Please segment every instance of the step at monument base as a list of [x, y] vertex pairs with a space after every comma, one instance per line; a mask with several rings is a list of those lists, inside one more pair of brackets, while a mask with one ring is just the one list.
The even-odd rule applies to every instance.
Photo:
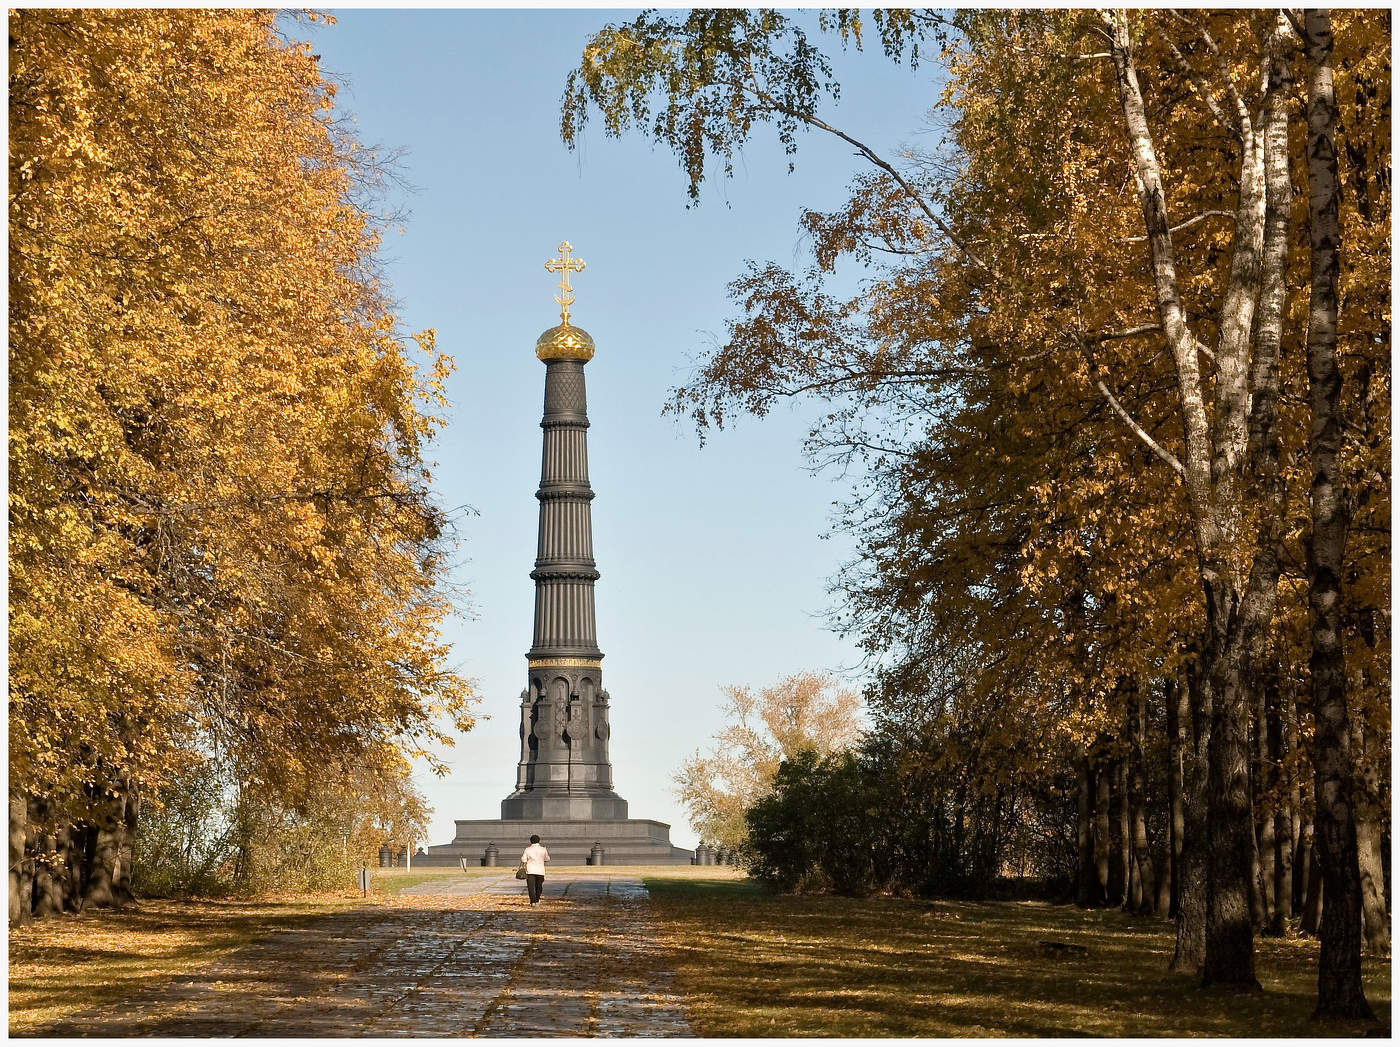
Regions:
[[414, 866], [456, 866], [465, 858], [469, 867], [483, 865], [487, 845], [494, 844], [498, 851], [497, 865], [513, 869], [533, 834], [539, 835], [550, 856], [552, 866], [587, 865], [595, 843], [604, 849], [603, 865], [690, 865], [693, 860], [693, 851], [670, 844], [668, 824], [644, 819], [572, 821], [563, 820], [456, 820], [456, 835], [451, 843], [431, 846], [413, 858]]

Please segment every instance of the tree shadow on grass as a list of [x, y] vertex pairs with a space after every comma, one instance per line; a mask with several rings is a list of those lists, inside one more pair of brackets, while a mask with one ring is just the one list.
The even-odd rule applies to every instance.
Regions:
[[[654, 907], [677, 954], [680, 981], [694, 1001], [692, 1019], [702, 1036], [989, 1036], [1360, 1035], [1371, 1023], [1315, 1024], [1309, 1021], [1315, 993], [1316, 943], [1259, 940], [1258, 960], [1263, 992], [1245, 994], [1200, 989], [1195, 978], [1166, 970], [1175, 943], [1171, 923], [1109, 911], [1020, 902], [933, 902], [883, 898], [798, 897], [698, 891], [656, 892]], [[1389, 1018], [1389, 962], [1368, 962], [1368, 993], [1383, 1026]], [[1059, 949], [1041, 944], [1048, 941], [1079, 948]]]

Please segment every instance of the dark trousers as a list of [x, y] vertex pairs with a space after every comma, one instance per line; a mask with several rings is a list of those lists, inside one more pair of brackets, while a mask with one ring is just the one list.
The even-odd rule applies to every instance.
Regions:
[[540, 874], [527, 874], [526, 881], [530, 902], [533, 904], [538, 902], [541, 896], [544, 879], [544, 876]]

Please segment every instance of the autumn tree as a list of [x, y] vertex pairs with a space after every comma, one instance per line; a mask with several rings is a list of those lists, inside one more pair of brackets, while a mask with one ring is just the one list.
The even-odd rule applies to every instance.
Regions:
[[[760, 123], [772, 123], [791, 154], [804, 128], [837, 135], [868, 163], [841, 209], [803, 214], [816, 265], [808, 274], [752, 263], [731, 287], [742, 315], [672, 403], [705, 428], [741, 411], [762, 415], [784, 397], [822, 398], [827, 420], [812, 434], [818, 459], [861, 460], [886, 497], [856, 503], [868, 600], [853, 622], [906, 663], [971, 638], [971, 666], [1014, 713], [1053, 708], [1056, 683], [1083, 750], [1132, 735], [1126, 694], [1184, 694], [1189, 725], [1173, 744], [1186, 774], [1178, 961], [1210, 982], [1254, 986], [1253, 935], [1261, 900], [1250, 744], [1268, 715], [1267, 678], [1282, 656], [1280, 581], [1301, 557], [1308, 419], [1300, 407], [1310, 224], [1297, 191], [1309, 171], [1296, 98], [1301, 27], [1285, 12], [963, 12], [951, 20], [926, 11], [876, 12], [873, 20], [887, 54], [914, 57], [919, 41], [940, 44], [950, 81], [938, 108], [945, 146], [893, 161], [818, 111], [837, 90], [830, 63], [793, 18], [771, 10], [647, 14], [594, 35], [566, 86], [561, 131], [572, 144], [594, 111], [614, 136], [634, 128], [675, 150], [695, 198], [712, 155], [725, 164]], [[1366, 57], [1390, 31], [1383, 13], [1348, 15], [1342, 90], [1362, 191], [1339, 204], [1342, 243], [1356, 229], [1388, 259], [1388, 241], [1373, 222], [1389, 209], [1387, 119], [1371, 101], [1390, 76]], [[1361, 262], [1339, 278], [1356, 292], [1342, 354], [1366, 387], [1388, 371], [1388, 284]], [[1354, 429], [1365, 436], [1338, 450], [1358, 470], [1388, 438], [1385, 418], [1367, 392]], [[826, 277], [843, 258], [865, 265], [871, 278], [854, 298], [833, 297]], [[1342, 1013], [1361, 992], [1358, 979], [1324, 982], [1319, 1013]], [[819, 26], [860, 42], [861, 17], [850, 11], [821, 16]], [[998, 740], [1014, 753], [1040, 721], [1024, 715], [1028, 731]]]
[[686, 808], [691, 825], [702, 839], [732, 852], [741, 850], [747, 837], [745, 813], [762, 796], [771, 790], [780, 764], [804, 751], [823, 756], [853, 747], [858, 733], [859, 696], [827, 675], [801, 671], [756, 691], [747, 685], [724, 687], [723, 723], [708, 752], [697, 751], [681, 767], [674, 779], [679, 797]]
[[379, 164], [333, 117], [334, 95], [307, 44], [293, 40], [270, 11], [18, 11], [10, 13], [10, 653], [11, 917], [24, 916], [35, 866], [71, 869], [66, 905], [120, 903], [129, 891], [132, 844], [142, 806], [158, 800], [164, 786], [211, 760], [237, 770], [239, 790], [295, 807], [353, 768], [414, 755], [469, 724], [467, 685], [444, 666], [446, 519], [430, 498], [426, 451], [452, 361], [435, 350], [431, 331], [408, 338], [394, 317], [375, 265], [381, 219], [370, 210]]

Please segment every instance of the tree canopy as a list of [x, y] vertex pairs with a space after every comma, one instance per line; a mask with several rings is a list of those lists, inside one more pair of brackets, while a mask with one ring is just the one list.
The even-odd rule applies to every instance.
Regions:
[[13, 847], [15, 796], [43, 797], [48, 820], [83, 818], [139, 785], [151, 792], [208, 758], [236, 767], [239, 786], [295, 804], [329, 774], [400, 775], [399, 762], [471, 725], [468, 685], [445, 665], [447, 519], [430, 497], [428, 450], [453, 362], [434, 347], [433, 332], [403, 333], [375, 264], [383, 220], [371, 208], [383, 165], [334, 118], [334, 92], [310, 49], [271, 11], [17, 11], [10, 14], [10, 768]]
[[[1144, 686], [1167, 705], [1187, 680], [1199, 776], [1187, 775], [1185, 856], [1178, 961], [1210, 980], [1251, 984], [1261, 823], [1256, 769], [1282, 760], [1255, 752], [1280, 698], [1272, 681], [1306, 675], [1308, 572], [1315, 426], [1334, 426], [1339, 485], [1355, 534], [1328, 600], [1345, 607], [1342, 644], [1368, 671], [1346, 673], [1346, 707], [1376, 730], [1375, 751], [1389, 753], [1388, 666], [1373, 637], [1388, 634], [1389, 434], [1389, 14], [1339, 11], [1326, 43], [1292, 12], [905, 11], [876, 13], [871, 34], [852, 10], [820, 15], [816, 28], [855, 44], [874, 34], [892, 59], [915, 58], [914, 44], [937, 45], [948, 82], [933, 111], [943, 137], [935, 149], [892, 159], [823, 113], [841, 87], [796, 15], [702, 11], [653, 13], [594, 34], [566, 86], [561, 131], [571, 144], [593, 110], [613, 136], [634, 130], [675, 151], [694, 201], [708, 169], [770, 123], [791, 154], [800, 128], [838, 135], [862, 158], [843, 207], [802, 213], [814, 263], [807, 271], [750, 261], [730, 286], [738, 316], [669, 406], [704, 429], [798, 396], [822, 403], [811, 441], [817, 460], [864, 467], [841, 523], [860, 536], [860, 553], [840, 579], [841, 623], [857, 633], [881, 669], [871, 704], [897, 734], [935, 722], [977, 724], [977, 765], [1007, 777], [1042, 760], [1057, 768], [1129, 757]], [[1307, 195], [1322, 179], [1302, 89], [1324, 65], [1335, 80], [1338, 233], [1337, 420], [1306, 398], [1315, 343], [1308, 320], [1317, 253]], [[1302, 750], [1344, 787], [1346, 716], [1313, 736], [1314, 700], [1300, 695]], [[857, 293], [838, 295], [831, 277], [842, 260], [865, 268]], [[1319, 849], [1345, 869], [1346, 830]], [[1357, 997], [1324, 991], [1321, 1007], [1353, 1008]]]

